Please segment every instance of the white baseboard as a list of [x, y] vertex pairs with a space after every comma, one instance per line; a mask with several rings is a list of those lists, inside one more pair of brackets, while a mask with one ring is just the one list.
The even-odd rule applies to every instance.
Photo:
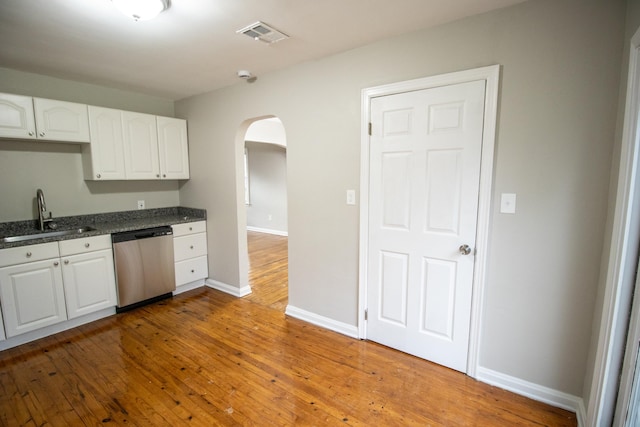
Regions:
[[114, 315], [116, 313], [115, 306], [92, 313], [56, 324], [32, 331], [28, 332], [12, 337], [0, 342], [0, 351], [18, 346], [42, 338], [82, 325], [89, 323]]
[[356, 326], [337, 321], [299, 308], [289, 305], [286, 308], [285, 314], [295, 318], [342, 334], [354, 338], [358, 339], [358, 329]]
[[539, 401], [564, 409], [575, 412], [578, 420], [578, 426], [584, 426], [585, 416], [586, 413], [583, 398], [529, 382], [483, 367], [478, 367], [476, 380], [481, 381], [515, 393]]
[[251, 226], [247, 226], [246, 229], [249, 231], [253, 231], [263, 233], [276, 235], [283, 236], [288, 236], [288, 232], [287, 231], [283, 231], [270, 229], [255, 227]]
[[197, 288], [204, 287], [205, 283], [204, 279], [203, 279], [196, 281], [192, 282], [179, 286], [177, 286], [175, 291], [173, 293], [174, 296], [182, 293], [188, 291], [192, 290]]
[[238, 297], [243, 297], [247, 295], [251, 294], [251, 287], [247, 286], [240, 288], [221, 282], [212, 279], [208, 279], [205, 281], [205, 285], [212, 288], [226, 293]]

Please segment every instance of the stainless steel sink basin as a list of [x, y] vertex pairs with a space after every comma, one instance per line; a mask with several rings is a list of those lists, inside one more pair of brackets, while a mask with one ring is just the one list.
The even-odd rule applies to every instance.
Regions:
[[5, 237], [1, 238], [0, 241], [5, 243], [17, 242], [50, 237], [64, 236], [78, 234], [96, 230], [94, 227], [88, 226], [78, 227], [78, 228], [63, 230], [54, 230], [31, 234]]

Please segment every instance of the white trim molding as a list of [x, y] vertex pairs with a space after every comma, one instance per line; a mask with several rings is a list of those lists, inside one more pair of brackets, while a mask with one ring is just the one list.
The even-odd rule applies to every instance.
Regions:
[[288, 236], [288, 232], [287, 231], [283, 231], [271, 229], [262, 228], [258, 227], [248, 226], [246, 227], [247, 231], [251, 231], [269, 234], [281, 236]]
[[406, 92], [482, 80], [486, 81], [484, 126], [483, 135], [476, 244], [476, 256], [474, 268], [470, 337], [466, 374], [476, 378], [479, 361], [480, 337], [488, 254], [494, 155], [496, 132], [500, 71], [499, 64], [484, 67], [385, 85], [363, 89], [361, 99], [361, 161], [360, 194], [359, 295], [358, 338], [367, 338], [365, 315], [367, 296], [367, 283], [368, 235], [369, 225], [368, 221], [369, 199], [369, 137], [368, 128], [371, 114], [370, 107], [372, 98]]
[[[637, 256], [639, 233], [637, 220], [640, 210], [636, 205], [640, 196], [638, 184], [638, 160], [640, 145], [638, 138], [638, 115], [640, 111], [640, 29], [632, 36], [631, 43], [625, 107], [625, 111], [614, 215], [602, 313], [600, 320], [594, 370], [592, 376], [590, 393], [588, 397], [586, 427], [597, 427], [610, 424], [615, 414], [616, 396], [620, 392], [622, 397], [628, 399], [631, 387], [628, 376], [622, 375], [622, 384], [617, 384], [624, 356], [622, 355], [629, 319], [629, 306], [633, 295], [634, 277], [637, 264]], [[626, 408], [619, 407], [617, 413], [620, 418], [626, 416]], [[622, 419], [617, 419], [615, 425], [621, 425]], [[619, 403], [624, 406], [629, 405], [627, 401]]]
[[183, 285], [177, 286], [175, 291], [173, 291], [173, 296], [178, 295], [185, 292], [205, 286], [205, 280], [203, 279], [199, 279], [201, 280], [194, 281]]
[[25, 333], [4, 340], [0, 340], [0, 351], [1, 351], [43, 338], [67, 330], [89, 323], [117, 314], [115, 306], [107, 308], [79, 317], [71, 319], [52, 325]]
[[583, 399], [579, 397], [517, 378], [483, 367], [478, 367], [477, 372], [477, 380], [550, 405], [575, 412], [578, 420], [578, 426], [584, 426], [585, 414], [585, 408]]
[[356, 326], [337, 321], [333, 319], [319, 315], [318, 314], [301, 309], [294, 306], [288, 305], [285, 312], [286, 315], [316, 325], [353, 338], [358, 338], [358, 329]]
[[209, 278], [205, 282], [206, 286], [226, 293], [238, 297], [243, 297], [247, 295], [251, 294], [251, 287], [247, 286], [239, 288], [225, 283], [214, 280]]

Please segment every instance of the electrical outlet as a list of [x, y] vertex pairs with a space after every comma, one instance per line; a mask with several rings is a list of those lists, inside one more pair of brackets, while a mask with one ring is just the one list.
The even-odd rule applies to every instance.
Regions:
[[143, 200], [138, 200], [137, 203], [137, 207], [139, 210], [144, 209], [145, 209], [145, 201]]

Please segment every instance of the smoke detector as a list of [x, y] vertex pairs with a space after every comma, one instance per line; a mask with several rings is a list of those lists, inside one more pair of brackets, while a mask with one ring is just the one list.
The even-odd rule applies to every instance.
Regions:
[[250, 71], [246, 70], [238, 70], [237, 72], [237, 76], [241, 79], [245, 80], [249, 83], [254, 83], [257, 79], [257, 77], [253, 75]]
[[247, 35], [255, 40], [261, 41], [265, 43], [270, 44], [289, 38], [289, 36], [274, 28], [262, 22], [259, 21], [246, 27], [236, 31], [236, 33], [241, 34]]

